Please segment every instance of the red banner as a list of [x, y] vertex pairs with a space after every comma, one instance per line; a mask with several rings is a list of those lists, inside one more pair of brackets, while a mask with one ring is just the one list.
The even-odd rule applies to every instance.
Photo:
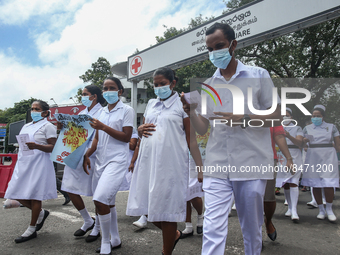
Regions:
[[55, 107], [50, 108], [51, 114], [48, 120], [54, 124], [58, 123], [57, 122], [54, 117], [54, 114], [59, 113], [74, 115], [78, 115], [79, 113], [80, 112], [86, 108], [84, 105], [73, 105], [73, 106]]

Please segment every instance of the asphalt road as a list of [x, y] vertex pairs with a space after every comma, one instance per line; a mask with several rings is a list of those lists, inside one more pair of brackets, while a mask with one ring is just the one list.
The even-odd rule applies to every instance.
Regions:
[[[60, 194], [58, 199], [45, 201], [42, 206], [51, 212], [44, 226], [38, 234], [38, 238], [17, 245], [13, 240], [26, 230], [30, 220], [30, 211], [25, 208], [19, 208], [0, 210], [0, 251], [0, 255], [23, 254], [49, 254], [53, 255], [68, 254], [72, 255], [95, 254], [95, 249], [100, 246], [100, 241], [86, 243], [84, 237], [76, 238], [72, 235], [82, 224], [82, 218], [71, 203], [66, 206], [62, 206], [64, 199]], [[277, 207], [273, 221], [278, 233], [277, 241], [273, 242], [268, 238], [263, 227], [264, 248], [262, 254], [340, 254], [340, 223], [331, 223], [327, 220], [317, 220], [318, 209], [310, 209], [305, 203], [311, 200], [309, 192], [300, 192], [298, 211], [301, 221], [297, 224], [293, 223], [290, 219], [284, 216], [287, 207], [283, 205], [284, 195], [277, 196]], [[147, 228], [139, 231], [131, 224], [139, 217], [130, 217], [125, 214], [128, 192], [119, 192], [116, 197], [119, 229], [122, 242], [122, 248], [114, 251], [113, 254], [133, 254], [142, 255], [161, 254], [162, 244], [161, 232], [149, 222]], [[236, 212], [233, 211], [229, 220], [229, 230], [226, 247], [225, 254], [244, 254], [242, 235]], [[202, 240], [202, 236], [196, 235], [179, 241], [173, 254], [181, 254], [185, 255], [200, 254]], [[340, 221], [340, 193], [338, 190], [334, 204], [334, 211]], [[94, 213], [94, 207], [91, 198], [85, 196], [84, 200], [89, 211]], [[195, 227], [197, 217], [194, 210], [193, 223]], [[184, 223], [178, 223], [178, 229], [184, 229]], [[1, 204], [5, 199], [0, 199]]]

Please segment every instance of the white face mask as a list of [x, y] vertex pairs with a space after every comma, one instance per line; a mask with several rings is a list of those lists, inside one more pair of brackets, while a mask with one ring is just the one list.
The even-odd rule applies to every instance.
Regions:
[[287, 116], [283, 116], [283, 122], [284, 120], [285, 124], [289, 124], [291, 121], [292, 120], [291, 117]]

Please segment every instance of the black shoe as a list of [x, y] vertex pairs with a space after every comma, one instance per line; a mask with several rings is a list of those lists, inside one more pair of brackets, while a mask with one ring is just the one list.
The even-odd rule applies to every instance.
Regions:
[[182, 233], [182, 236], [181, 234], [180, 239], [182, 239], [186, 238], [190, 236], [193, 236], [193, 231], [189, 233]]
[[197, 226], [196, 232], [198, 233], [196, 234], [202, 234], [203, 232], [203, 226]]
[[267, 233], [268, 237], [273, 241], [275, 241], [277, 237], [277, 232], [274, 226], [274, 230], [275, 229], [273, 233]]
[[66, 204], [70, 203], [70, 201], [71, 201], [69, 196], [66, 196], [65, 198], [65, 202], [61, 205], [68, 205]]
[[85, 230], [87, 231], [81, 230], [83, 229], [78, 229], [74, 234], [74, 236], [81, 237], [79, 236], [84, 236], [87, 232], [93, 229], [95, 224], [95, 220], [92, 225], [93, 226], [91, 226], [87, 229]]
[[44, 216], [42, 221], [40, 222], [42, 223], [36, 224], [36, 231], [38, 231], [43, 227], [44, 223], [44, 222], [49, 215], [50, 214], [49, 211], [45, 210], [44, 211]]
[[15, 239], [16, 244], [17, 243], [20, 243], [25, 242], [37, 237], [37, 235], [36, 231], [31, 234], [31, 235], [27, 237], [23, 237], [21, 236]]
[[[121, 248], [122, 244], [121, 242], [119, 245], [115, 246], [111, 246], [111, 251], [115, 249]], [[100, 253], [101, 247], [97, 248], [95, 252], [98, 253]]]
[[97, 234], [99, 235], [88, 235], [85, 240], [85, 241], [89, 243], [89, 242], [93, 242], [97, 240], [100, 236], [100, 233]]
[[183, 235], [181, 231], [179, 230], [178, 230], [180, 233], [180, 235], [178, 239], [176, 240], [175, 241], [173, 248], [174, 251], [176, 245], [180, 239], [181, 239]]

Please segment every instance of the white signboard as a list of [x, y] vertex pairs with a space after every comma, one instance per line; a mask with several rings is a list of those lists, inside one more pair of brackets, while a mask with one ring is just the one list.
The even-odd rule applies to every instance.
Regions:
[[174, 68], [190, 64], [208, 58], [205, 42], [205, 32], [210, 26], [216, 22], [225, 23], [229, 24], [235, 31], [236, 37], [238, 41], [238, 48], [240, 48], [285, 34], [291, 32], [340, 16], [340, 0], [329, 0], [325, 1], [315, 0], [259, 0], [227, 14], [219, 17], [201, 26], [197, 27], [182, 34], [138, 53], [128, 58], [128, 80], [141, 80], [150, 77], [153, 71], [160, 67], [167, 66]]

